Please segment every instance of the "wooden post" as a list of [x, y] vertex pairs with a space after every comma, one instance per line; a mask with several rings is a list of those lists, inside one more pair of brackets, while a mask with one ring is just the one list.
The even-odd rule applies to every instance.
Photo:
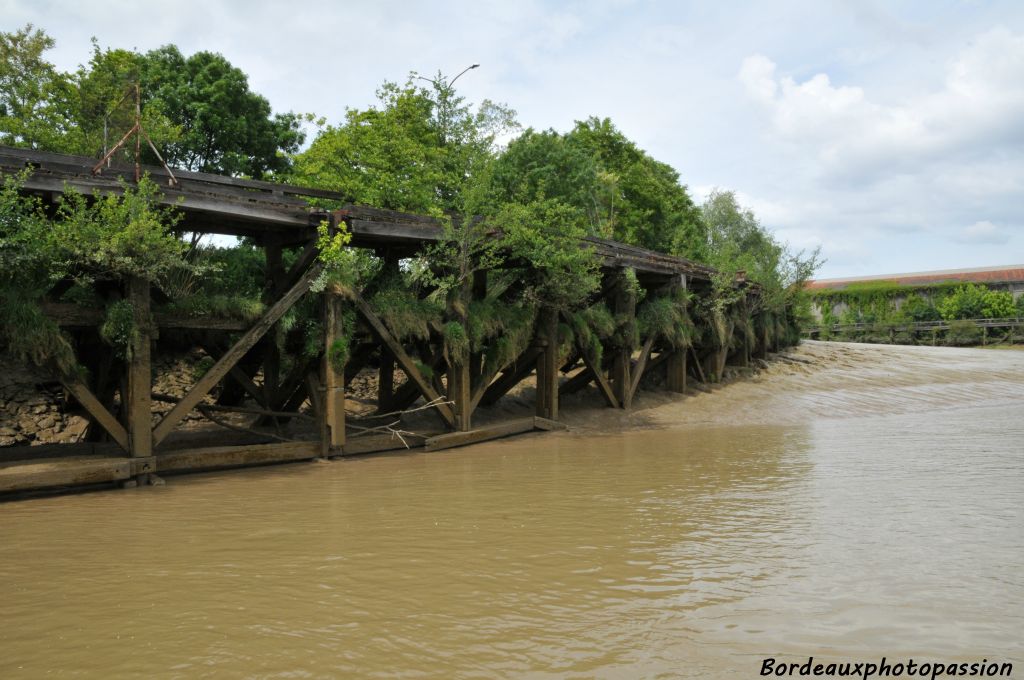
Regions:
[[472, 404], [469, 357], [465, 356], [458, 359], [452, 357], [452, 363], [449, 367], [447, 390], [448, 399], [452, 402], [455, 415], [455, 429], [459, 431], [467, 431], [471, 429]]
[[667, 363], [667, 386], [670, 391], [678, 393], [685, 393], [686, 389], [687, 353], [686, 347], [679, 349], [671, 350]]
[[[670, 391], [678, 393], [685, 393], [686, 387], [687, 355], [689, 349], [685, 346], [680, 348], [667, 350], [669, 354], [666, 366], [667, 378], [667, 386]], [[687, 287], [686, 274], [679, 274], [673, 281], [670, 287], [670, 295], [680, 289], [685, 291]]]
[[153, 455], [151, 395], [151, 336], [152, 332], [150, 314], [150, 285], [148, 281], [134, 275], [128, 281], [128, 300], [132, 306], [134, 330], [130, 344], [130, 356], [127, 366], [127, 429], [129, 437], [129, 450], [131, 457], [148, 457]]
[[541, 352], [537, 358], [536, 371], [536, 415], [550, 420], [557, 420], [559, 408], [558, 402], [559, 386], [558, 345], [558, 315], [556, 311], [549, 309], [543, 309], [540, 314], [538, 321], [538, 338], [544, 342]]
[[[280, 375], [281, 355], [274, 332], [277, 327], [276, 323], [266, 338], [263, 356], [263, 384], [264, 402], [269, 405], [276, 405], [278, 400], [277, 394], [280, 384]], [[266, 245], [264, 249], [266, 260], [264, 274], [265, 278], [264, 301], [268, 305], [273, 303], [273, 295], [278, 285], [283, 279], [285, 274], [282, 263], [282, 248], [278, 245]]]
[[327, 437], [321, 444], [322, 457], [327, 457], [331, 452], [339, 449], [345, 444], [345, 416], [344, 369], [337, 371], [331, 362], [331, 349], [334, 342], [340, 338], [345, 329], [342, 326], [342, 300], [333, 294], [325, 293], [322, 310], [325, 333], [325, 346], [322, 371], [323, 379], [323, 395], [319, 415], [322, 421], [321, 428], [322, 437]]
[[[632, 347], [624, 347], [616, 349], [612, 362], [612, 383], [616, 399], [623, 409], [630, 409], [632, 400], [631, 379], [631, 369]], [[624, 316], [629, 319], [635, 320], [636, 298], [634, 292], [627, 284], [627, 268], [619, 271], [619, 279], [613, 293], [613, 312], [617, 318]]]
[[[468, 350], [461, 356], [449, 356], [447, 379], [447, 392], [448, 400], [452, 402], [455, 415], [455, 429], [459, 431], [467, 431], [471, 429], [472, 401], [472, 373], [471, 354]], [[462, 285], [461, 298], [467, 306], [472, 297], [476, 275], [467, 278]], [[467, 325], [466, 312], [453, 310], [455, 317], [465, 330]]]

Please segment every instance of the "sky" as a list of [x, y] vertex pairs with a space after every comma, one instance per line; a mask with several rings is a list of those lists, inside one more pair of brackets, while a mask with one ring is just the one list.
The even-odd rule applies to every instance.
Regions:
[[481, 66], [460, 78], [456, 88], [472, 103], [486, 98], [511, 105], [523, 127], [564, 131], [588, 116], [606, 117], [655, 158], [674, 166], [697, 203], [713, 189], [731, 190], [781, 240], [795, 250], [820, 247], [825, 261], [818, 278], [1024, 263], [1024, 2], [835, 0], [750, 2], [643, 2], [630, 0], [421, 2], [382, 0], [144, 2], [133, 0], [0, 0], [0, 30], [11, 31], [31, 22], [58, 41], [48, 58], [65, 71], [89, 60], [92, 36], [104, 47], [148, 50], [173, 42], [185, 53], [217, 51], [248, 74], [251, 88], [267, 98], [276, 111], [311, 112], [337, 123], [347, 109], [372, 105], [383, 81], [403, 82], [409, 73], [454, 75], [475, 62]]

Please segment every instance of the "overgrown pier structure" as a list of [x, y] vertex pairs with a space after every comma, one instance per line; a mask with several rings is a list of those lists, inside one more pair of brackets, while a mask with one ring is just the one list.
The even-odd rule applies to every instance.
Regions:
[[[409, 445], [441, 448], [531, 429], [556, 427], [560, 396], [594, 385], [608, 407], [629, 409], [645, 375], [663, 371], [668, 390], [684, 392], [689, 377], [705, 382], [721, 374], [726, 364], [744, 365], [774, 349], [771, 334], [762, 332], [753, 340], [674, 348], [656, 333], [640, 339], [639, 347], [605, 346], [601, 358], [579, 343], [566, 359], [559, 356], [558, 312], [541, 309], [529, 347], [504, 366], [489, 365], [477, 354], [462, 362], [449, 362], [439, 336], [427, 342], [402, 342], [369, 303], [366, 291], [355, 291], [346, 298], [323, 293], [320, 311], [324, 349], [318, 358], [285, 363], [268, 333], [309, 291], [320, 272], [316, 227], [326, 220], [334, 229], [344, 225], [352, 235], [351, 247], [372, 249], [390, 271], [444, 235], [441, 225], [431, 218], [359, 206], [330, 211], [309, 207], [309, 199], [341, 201], [333, 192], [174, 170], [174, 182], [162, 167], [145, 168], [162, 189], [164, 203], [178, 207], [183, 217], [179, 230], [248, 237], [265, 250], [265, 311], [254, 323], [160, 312], [160, 292], [141, 279], [129, 280], [120, 294], [132, 303], [135, 330], [127, 360], [119, 360], [96, 337], [104, 312], [61, 303], [61, 285], [50, 293], [45, 312], [76, 339], [77, 358], [89, 377], [53, 369], [71, 405], [88, 413], [94, 432], [86, 443], [0, 448], [0, 492], [115, 482], [142, 483], [156, 480], [155, 474], [353, 455]], [[693, 261], [590, 236], [583, 242], [601, 258], [604, 285], [591, 303], [605, 302], [614, 314], [636, 318], [636, 289], [624, 283], [630, 270], [649, 297], [669, 294], [679, 286], [698, 296], [707, 294], [714, 270]], [[0, 174], [7, 176], [31, 169], [22, 189], [55, 204], [64, 192], [121, 192], [131, 169], [109, 169], [93, 175], [94, 159], [0, 147]], [[432, 404], [439, 422], [436, 431], [403, 441], [386, 434], [363, 436], [367, 429], [346, 428], [344, 389], [361, 369], [378, 367], [378, 413], [402, 412], [420, 399]], [[308, 434], [290, 439], [267, 427], [266, 432], [222, 430], [213, 442], [179, 431], [189, 413], [211, 414], [203, 400], [217, 388], [252, 398], [259, 408], [223, 405], [225, 411], [250, 412], [267, 422], [310, 417], [299, 409], [308, 398], [316, 421]], [[167, 412], [153, 411], [153, 361], [166, 332], [189, 337], [216, 361]], [[535, 417], [473, 429], [473, 416], [533, 374], [536, 378]], [[345, 305], [355, 313], [359, 323], [348, 339], [352, 351], [343, 372], [332, 367], [327, 351], [342, 331], [341, 319]], [[486, 271], [476, 273], [471, 294], [478, 300], [488, 295]], [[754, 303], [758, 289], [737, 281], [746, 292], [737, 304]], [[286, 248], [297, 253], [288, 269], [282, 264]], [[407, 378], [395, 385], [396, 368]]]

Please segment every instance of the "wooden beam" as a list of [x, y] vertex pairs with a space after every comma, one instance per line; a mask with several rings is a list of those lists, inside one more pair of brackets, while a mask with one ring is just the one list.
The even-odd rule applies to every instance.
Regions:
[[534, 418], [535, 429], [546, 431], [563, 431], [568, 429], [568, 426], [563, 423], [539, 417]]
[[646, 340], [636, 363], [632, 368], [632, 381], [630, 387], [630, 402], [635, 395], [642, 378], [654, 344], [655, 336], [653, 335]]
[[[157, 311], [153, 313], [153, 321], [158, 328], [192, 330], [244, 331], [249, 325], [242, 320], [208, 316], [189, 317], [176, 314]], [[94, 328], [103, 323], [105, 317], [104, 310], [97, 308], [86, 308], [75, 304], [47, 302], [42, 305], [42, 312], [61, 327], [72, 328]]]
[[129, 479], [132, 475], [130, 460], [120, 457], [97, 458], [90, 456], [57, 458], [0, 464], [0, 493], [18, 492], [57, 487], [78, 486], [111, 482]]
[[473, 430], [444, 434], [426, 439], [424, 449], [429, 452], [486, 441], [534, 430], [536, 426], [534, 418], [530, 417], [506, 422], [483, 428]]
[[95, 422], [99, 424], [126, 453], [131, 450], [128, 432], [120, 422], [106, 409], [81, 380], [78, 376], [59, 372], [57, 374], [64, 388], [83, 406]]
[[321, 265], [316, 262], [291, 289], [267, 310], [261, 318], [236, 342], [234, 346], [217, 361], [174, 408], [163, 417], [154, 430], [153, 445], [157, 446], [167, 437], [174, 428], [230, 370], [307, 291], [321, 271]]
[[132, 306], [134, 331], [130, 345], [130, 357], [127, 363], [127, 382], [126, 409], [130, 450], [131, 457], [148, 457], [152, 455], [153, 447], [152, 439], [151, 372], [150, 282], [134, 275], [128, 279], [128, 301]]
[[304, 271], [314, 263], [319, 252], [316, 246], [316, 241], [314, 240], [306, 244], [303, 250], [286, 273], [279, 269], [275, 276], [272, 292], [271, 299], [276, 299], [282, 295], [286, 291], [299, 279]]
[[[397, 436], [388, 434], [370, 435], [349, 438], [339, 454], [343, 456], [361, 455], [380, 452], [416, 448], [421, 447], [425, 439], [437, 433], [426, 434], [420, 433], [403, 434], [401, 439]], [[336, 451], [333, 455], [339, 455]]]
[[[428, 401], [441, 401], [441, 396], [431, 383], [425, 379], [403, 347], [393, 336], [384, 324], [361, 295], [355, 294], [354, 303], [357, 310], [366, 321], [375, 335], [386, 344], [406, 374], [414, 383]], [[439, 403], [436, 410], [449, 427], [455, 428], [456, 423], [454, 413], [447, 403]]]
[[702, 366], [702, 362], [697, 354], [695, 347], [691, 345], [689, 349], [693, 357], [695, 366], [699, 377], [701, 382], [706, 384], [707, 382]]
[[541, 352], [541, 347], [531, 346], [505, 369], [502, 376], [489, 385], [481, 385], [473, 396], [474, 404], [481, 404], [487, 406], [492, 405], [531, 373], [535, 367], [534, 361]]
[[594, 381], [594, 376], [591, 370], [585, 365], [579, 373], [560, 385], [559, 390], [561, 395], [568, 395], [576, 393]]
[[156, 455], [158, 471], [163, 472], [170, 472], [258, 465], [316, 459], [319, 453], [319, 441], [295, 441], [257, 445], [223, 446], [195, 449], [177, 450]]
[[600, 392], [609, 406], [613, 408], [619, 408], [620, 404], [612, 388], [600, 367], [592, 361], [587, 350], [582, 347], [578, 347], [586, 367], [593, 375]]

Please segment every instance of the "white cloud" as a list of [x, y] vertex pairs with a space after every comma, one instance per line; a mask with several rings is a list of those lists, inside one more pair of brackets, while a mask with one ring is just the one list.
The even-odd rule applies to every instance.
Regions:
[[943, 89], [891, 103], [873, 102], [861, 86], [835, 85], [827, 73], [819, 73], [801, 82], [789, 76], [778, 77], [776, 64], [762, 54], [745, 58], [737, 76], [749, 96], [767, 110], [773, 135], [818, 160], [820, 172], [845, 182], [853, 178], [871, 182], [882, 180], [890, 172], [917, 172], [925, 161], [962, 157], [968, 159], [977, 154], [980, 145], [997, 141], [1013, 143], [1024, 139], [1024, 37], [1000, 27], [981, 34], [948, 65]]
[[976, 222], [963, 229], [956, 239], [960, 243], [1000, 245], [1006, 244], [1011, 237], [996, 225], [989, 221], [985, 220]]

